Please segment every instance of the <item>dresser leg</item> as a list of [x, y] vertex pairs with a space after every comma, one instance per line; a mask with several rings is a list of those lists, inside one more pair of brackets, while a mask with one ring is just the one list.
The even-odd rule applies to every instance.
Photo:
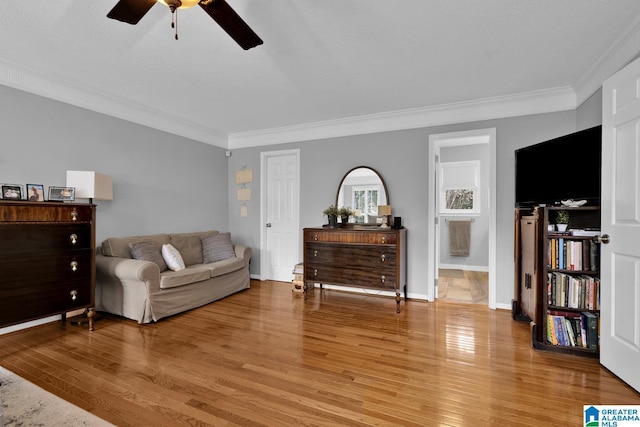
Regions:
[[399, 314], [400, 312], [400, 308], [401, 296], [400, 292], [396, 292], [396, 305], [397, 305], [396, 309], [396, 313]]
[[70, 323], [74, 325], [83, 325], [88, 323], [90, 332], [95, 330], [93, 326], [94, 320], [98, 320], [101, 316], [96, 312], [94, 307], [90, 308], [85, 308], [85, 310], [81, 315], [75, 316], [70, 319]]
[[94, 331], [94, 327], [93, 325], [95, 314], [96, 316], [95, 308], [91, 307], [92, 308], [89, 308], [87, 312], [87, 316], [89, 324], [89, 331]]
[[303, 283], [303, 290], [304, 300], [307, 300], [308, 286], [306, 281], [304, 282]]

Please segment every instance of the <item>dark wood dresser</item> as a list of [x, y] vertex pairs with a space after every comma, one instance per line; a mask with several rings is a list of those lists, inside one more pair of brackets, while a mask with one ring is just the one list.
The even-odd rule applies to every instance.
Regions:
[[84, 308], [88, 308], [89, 328], [93, 331], [93, 322], [95, 294], [95, 206], [90, 204], [14, 201], [0, 200], [0, 304], [0, 327], [60, 314], [64, 323], [67, 312]]
[[406, 294], [406, 229], [383, 229], [373, 226], [348, 225], [343, 228], [304, 228], [304, 297], [307, 298], [308, 288], [315, 283], [337, 285], [380, 290], [396, 291], [396, 312], [400, 313], [401, 289]]

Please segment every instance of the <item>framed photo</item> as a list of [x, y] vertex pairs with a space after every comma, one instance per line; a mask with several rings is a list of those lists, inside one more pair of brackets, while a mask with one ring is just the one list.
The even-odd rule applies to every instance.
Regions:
[[44, 201], [44, 186], [41, 184], [26, 184], [27, 194], [27, 200], [32, 201]]
[[54, 187], [49, 187], [48, 200], [51, 201], [75, 201], [75, 187]]
[[3, 184], [1, 187], [2, 195], [2, 199], [17, 200], [22, 200], [22, 186], [15, 184]]

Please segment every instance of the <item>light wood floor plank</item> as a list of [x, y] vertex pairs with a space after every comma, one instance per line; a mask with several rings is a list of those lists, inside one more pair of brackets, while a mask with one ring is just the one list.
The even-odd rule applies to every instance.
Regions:
[[95, 333], [71, 325], [63, 329], [58, 322], [0, 336], [0, 364], [34, 383], [118, 426], [175, 426], [179, 425], [250, 426], [297, 425], [316, 426], [365, 425], [440, 426], [517, 425], [521, 426], [582, 425], [582, 404], [640, 404], [640, 395], [599, 365], [596, 360], [532, 350], [528, 324], [513, 321], [508, 311], [490, 310], [484, 306], [452, 302], [441, 303], [403, 302], [401, 314], [395, 314], [395, 301], [391, 298], [315, 289], [307, 302], [286, 283], [253, 281], [250, 289], [201, 308], [147, 325], [107, 315], [97, 323]]

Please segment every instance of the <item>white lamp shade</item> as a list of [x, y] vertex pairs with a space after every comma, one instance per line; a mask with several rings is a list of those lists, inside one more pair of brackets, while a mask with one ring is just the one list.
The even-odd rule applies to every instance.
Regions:
[[93, 171], [67, 171], [67, 179], [66, 183], [67, 187], [75, 187], [75, 198], [83, 198], [103, 200], [113, 200], [113, 188], [111, 176], [104, 175]]

